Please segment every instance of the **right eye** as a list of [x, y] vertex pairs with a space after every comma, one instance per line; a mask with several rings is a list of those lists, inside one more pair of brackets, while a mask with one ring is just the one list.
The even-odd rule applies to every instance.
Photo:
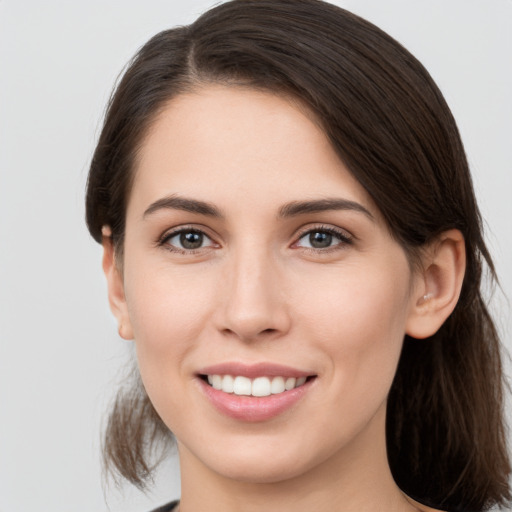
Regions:
[[169, 249], [181, 252], [188, 252], [215, 246], [214, 242], [202, 231], [194, 229], [181, 229], [170, 233], [164, 237], [161, 243], [163, 245], [169, 246]]

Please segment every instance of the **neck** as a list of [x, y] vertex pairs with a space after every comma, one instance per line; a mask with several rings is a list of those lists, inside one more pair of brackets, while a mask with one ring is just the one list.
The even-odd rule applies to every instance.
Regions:
[[182, 481], [182, 494], [180, 512], [197, 512], [207, 510], [211, 512], [254, 512], [264, 510], [268, 512], [309, 512], [313, 510], [325, 510], [349, 512], [410, 512], [418, 510], [403, 494], [393, 480], [387, 460], [385, 436], [385, 405], [369, 423], [365, 429], [349, 446], [345, 446], [326, 460], [322, 461], [296, 476], [282, 481], [264, 482], [242, 481], [226, 477], [207, 467], [179, 442], [179, 447]]

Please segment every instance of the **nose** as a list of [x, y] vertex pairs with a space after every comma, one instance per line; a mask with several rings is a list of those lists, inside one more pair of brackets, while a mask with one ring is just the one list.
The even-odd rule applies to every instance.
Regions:
[[265, 339], [275, 339], [289, 331], [291, 323], [289, 307], [286, 300], [286, 288], [284, 284], [284, 277], [277, 261], [263, 251], [247, 251], [236, 255], [226, 266], [224, 276], [224, 283], [218, 292], [224, 295], [219, 313], [219, 328], [223, 334], [232, 336], [247, 342]]

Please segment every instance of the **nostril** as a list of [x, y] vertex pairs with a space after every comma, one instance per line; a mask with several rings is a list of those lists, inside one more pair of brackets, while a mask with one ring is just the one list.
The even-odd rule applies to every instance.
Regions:
[[240, 338], [255, 339], [270, 336], [275, 334], [279, 332], [279, 329], [270, 328], [264, 329], [260, 331], [255, 334], [246, 334], [245, 336], [240, 334], [234, 329], [226, 328], [222, 332], [227, 335], [232, 335], [242, 337]]

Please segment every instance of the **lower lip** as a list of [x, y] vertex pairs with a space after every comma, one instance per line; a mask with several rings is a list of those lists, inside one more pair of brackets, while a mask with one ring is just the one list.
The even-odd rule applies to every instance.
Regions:
[[292, 408], [310, 389], [312, 384], [315, 379], [310, 379], [304, 384], [294, 389], [277, 394], [263, 397], [256, 397], [231, 394], [215, 389], [203, 380], [198, 378], [202, 390], [206, 396], [218, 411], [229, 417], [239, 420], [249, 422], [261, 422], [269, 420], [279, 415]]

